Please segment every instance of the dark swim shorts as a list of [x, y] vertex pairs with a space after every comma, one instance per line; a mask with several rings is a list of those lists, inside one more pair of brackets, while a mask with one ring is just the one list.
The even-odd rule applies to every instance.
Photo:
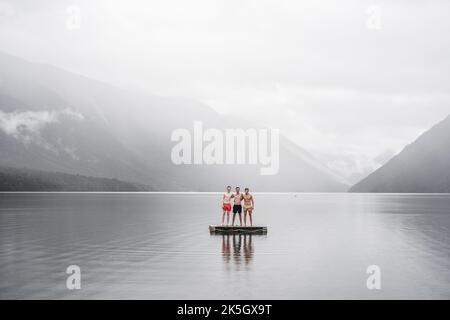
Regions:
[[242, 205], [233, 205], [233, 212], [234, 214], [238, 213], [241, 214], [242, 212]]

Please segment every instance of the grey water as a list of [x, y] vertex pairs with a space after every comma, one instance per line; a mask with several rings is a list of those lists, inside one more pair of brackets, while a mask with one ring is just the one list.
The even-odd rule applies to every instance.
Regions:
[[[0, 298], [7, 299], [329, 299], [450, 299], [450, 195], [422, 194], [255, 194], [254, 224], [268, 226], [268, 235], [209, 235], [208, 225], [220, 223], [220, 194], [83, 193], [2, 193], [0, 197]], [[72, 264], [81, 268], [81, 290], [70, 290], [66, 287], [67, 269]], [[380, 269], [380, 290], [369, 290], [366, 284], [368, 278], [367, 267], [376, 264]]]

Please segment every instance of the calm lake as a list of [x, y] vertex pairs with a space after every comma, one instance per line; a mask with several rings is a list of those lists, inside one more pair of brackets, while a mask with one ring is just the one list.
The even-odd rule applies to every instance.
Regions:
[[[51, 193], [2, 193], [0, 197], [0, 299], [118, 299], [335, 299], [430, 299], [450, 299], [450, 195], [362, 194], [255, 194], [254, 224], [268, 226], [268, 235], [227, 236], [209, 235], [208, 225], [220, 223], [220, 194], [209, 194]], [[66, 289], [66, 267], [77, 264], [81, 269], [81, 290]], [[366, 268], [375, 264], [381, 269], [381, 290], [368, 290]]]

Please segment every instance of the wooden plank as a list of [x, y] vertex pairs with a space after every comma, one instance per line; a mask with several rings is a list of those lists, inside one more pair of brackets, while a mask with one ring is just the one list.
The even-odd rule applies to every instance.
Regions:
[[209, 227], [210, 233], [219, 233], [224, 234], [222, 233], [228, 234], [239, 233], [244, 234], [246, 233], [251, 234], [255, 233], [260, 234], [266, 234], [267, 232], [267, 227], [265, 226], [226, 226], [214, 225], [210, 225]]

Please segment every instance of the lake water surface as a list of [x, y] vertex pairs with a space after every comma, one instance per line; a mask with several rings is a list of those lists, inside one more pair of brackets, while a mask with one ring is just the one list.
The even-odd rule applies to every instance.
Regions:
[[[255, 194], [254, 224], [268, 225], [268, 235], [232, 236], [209, 235], [208, 225], [220, 223], [220, 195], [216, 194], [44, 193], [2, 193], [0, 197], [0, 298], [5, 299], [202, 299], [414, 299], [450, 299], [450, 195], [366, 194]], [[77, 264], [81, 269], [81, 290], [66, 289], [66, 267]], [[368, 290], [366, 268], [375, 264], [381, 268], [381, 290]]]

